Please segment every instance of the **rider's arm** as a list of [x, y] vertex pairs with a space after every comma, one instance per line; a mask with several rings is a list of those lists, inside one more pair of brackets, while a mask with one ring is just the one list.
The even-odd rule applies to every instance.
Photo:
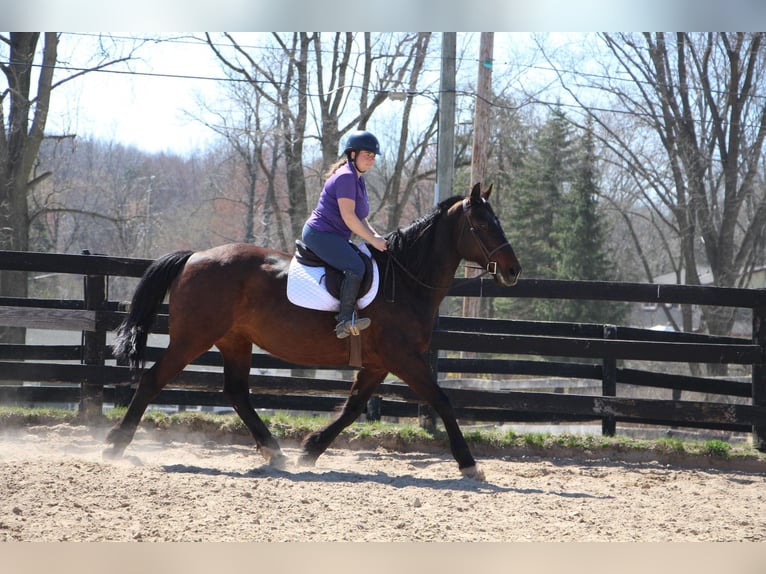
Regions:
[[338, 198], [339, 209], [344, 222], [352, 232], [373, 246], [377, 250], [382, 251], [386, 251], [386, 240], [374, 230], [366, 219], [359, 219], [355, 212], [355, 200], [348, 198]]

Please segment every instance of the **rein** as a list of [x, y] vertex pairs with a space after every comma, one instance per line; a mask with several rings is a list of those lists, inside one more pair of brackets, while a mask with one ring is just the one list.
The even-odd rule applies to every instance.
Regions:
[[386, 269], [386, 277], [391, 267], [392, 262], [396, 264], [400, 269], [404, 271], [406, 275], [420, 286], [433, 290], [448, 289], [451, 285], [443, 286], [435, 286], [427, 284], [418, 278], [408, 269], [393, 255], [387, 251], [388, 259]]

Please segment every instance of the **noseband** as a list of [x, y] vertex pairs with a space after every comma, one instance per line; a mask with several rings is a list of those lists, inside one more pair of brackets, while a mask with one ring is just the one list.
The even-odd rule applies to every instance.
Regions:
[[[471, 232], [472, 236], [477, 243], [486, 260], [486, 264], [483, 269], [485, 273], [495, 276], [497, 272], [497, 262], [492, 260], [492, 256], [499, 250], [507, 246], [510, 246], [510, 242], [506, 241], [491, 250], [488, 249], [478, 234], [469, 214], [469, 211], [471, 207], [471, 202], [470, 198], [465, 198], [462, 203], [463, 211], [467, 221], [467, 227]], [[477, 267], [478, 269], [482, 269], [481, 267]]]

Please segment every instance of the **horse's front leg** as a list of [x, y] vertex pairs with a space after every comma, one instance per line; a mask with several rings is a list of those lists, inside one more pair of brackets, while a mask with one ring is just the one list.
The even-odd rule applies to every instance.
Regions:
[[364, 410], [368, 401], [388, 373], [384, 371], [374, 371], [364, 368], [357, 372], [351, 389], [351, 393], [342, 408], [340, 415], [331, 423], [323, 429], [306, 436], [302, 444], [302, 454], [299, 459], [299, 463], [308, 466], [313, 466], [318, 458], [329, 446], [336, 437], [347, 427], [355, 421]]
[[396, 361], [397, 365], [391, 372], [401, 378], [418, 396], [429, 404], [442, 419], [449, 440], [451, 451], [463, 476], [476, 480], [485, 480], [485, 474], [477, 465], [468, 445], [457, 422], [453, 408], [447, 396], [435, 381], [430, 368], [423, 356], [412, 352], [407, 358], [404, 351], [400, 351]]

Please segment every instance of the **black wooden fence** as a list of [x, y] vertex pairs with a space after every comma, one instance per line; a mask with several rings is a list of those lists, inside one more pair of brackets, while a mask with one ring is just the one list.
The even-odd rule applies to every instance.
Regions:
[[[752, 338], [710, 336], [696, 333], [662, 332], [623, 326], [441, 317], [434, 332], [432, 350], [434, 368], [461, 419], [492, 422], [550, 421], [601, 421], [604, 434], [614, 434], [616, 422], [751, 432], [755, 447], [766, 452], [766, 291], [695, 286], [599, 282], [579, 282], [527, 279], [507, 289], [486, 280], [455, 279], [449, 296], [525, 297], [722, 306], [752, 309]], [[130, 399], [130, 370], [114, 363], [106, 337], [124, 318], [125, 303], [109, 300], [107, 277], [139, 277], [150, 261], [93, 255], [69, 255], [0, 251], [0, 269], [72, 274], [84, 277], [83, 299], [75, 300], [0, 298], [0, 325], [81, 331], [80, 345], [0, 345], [0, 403], [28, 404], [62, 402], [79, 403], [80, 413], [86, 418], [101, 411], [103, 402], [121, 404]], [[348, 394], [350, 378], [336, 368], [311, 370], [311, 376], [301, 375], [301, 365], [293, 365], [254, 351], [251, 365], [259, 374], [250, 395], [256, 408], [320, 411], [333, 411]], [[185, 371], [156, 399], [156, 404], [226, 406], [220, 388], [220, 355], [212, 349]], [[684, 363], [747, 365], [751, 381], [668, 374], [658, 367], [653, 370], [623, 368], [621, 361], [631, 359], [649, 364]], [[382, 384], [373, 408], [382, 416], [416, 417], [421, 412], [418, 398], [399, 380]], [[590, 395], [519, 390], [506, 375], [591, 380], [600, 382], [600, 393]], [[683, 391], [705, 393], [706, 400], [655, 399], [618, 396], [626, 386], [673, 389], [675, 398]], [[459, 374], [480, 373], [484, 379], [503, 379], [503, 390], [479, 390], [461, 385]], [[160, 313], [155, 332], [167, 333], [167, 316]], [[149, 348], [148, 358], [151, 362], [163, 349]]]

